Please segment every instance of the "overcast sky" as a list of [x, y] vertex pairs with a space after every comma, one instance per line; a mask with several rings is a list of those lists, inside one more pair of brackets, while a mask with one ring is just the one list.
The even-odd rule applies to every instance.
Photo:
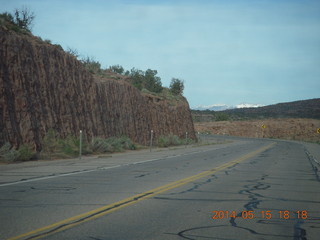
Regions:
[[168, 1], [147, 0], [133, 1], [126, 0], [111, 1], [93, 0], [87, 1], [73, 0], [0, 0], [0, 12], [10, 11], [27, 5], [35, 14], [33, 34], [61, 45], [65, 49], [70, 47], [78, 50], [81, 55], [93, 57], [105, 67], [119, 63], [126, 69], [137, 68], [143, 70], [150, 68], [157, 70], [164, 86], [169, 86], [172, 77], [183, 79], [185, 83], [185, 94], [191, 107], [221, 103], [232, 105], [242, 103], [269, 104], [314, 98], [320, 98], [320, 0], [226, 0]]

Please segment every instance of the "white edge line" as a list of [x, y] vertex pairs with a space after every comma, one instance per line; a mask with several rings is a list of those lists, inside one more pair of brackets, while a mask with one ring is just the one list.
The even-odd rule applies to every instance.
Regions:
[[141, 164], [160, 160], [164, 160], [177, 157], [194, 154], [202, 152], [206, 152], [215, 150], [217, 149], [207, 149], [209, 150], [195, 151], [190, 153], [186, 153], [177, 155], [169, 156], [155, 159], [151, 159], [132, 163], [128, 163], [120, 165], [117, 165], [109, 167], [99, 167], [95, 169], [87, 170], [80, 171], [67, 173], [57, 174], [47, 176], [24, 180], [18, 180], [20, 181], [6, 183], [0, 184], [0, 188], [1, 187], [26, 183], [37, 181], [45, 180], [60, 177], [74, 175], [91, 172], [115, 168], [132, 165]]

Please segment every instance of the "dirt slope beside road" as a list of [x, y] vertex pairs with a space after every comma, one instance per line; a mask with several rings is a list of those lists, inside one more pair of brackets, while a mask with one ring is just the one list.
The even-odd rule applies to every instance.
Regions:
[[205, 122], [199, 123], [195, 123], [195, 130], [199, 132], [209, 132], [213, 134], [228, 135], [248, 137], [272, 138], [276, 138], [294, 140], [310, 141], [315, 142], [320, 142], [320, 133], [317, 133], [317, 131], [320, 127], [320, 120], [310, 119], [266, 119], [264, 120], [234, 121]]

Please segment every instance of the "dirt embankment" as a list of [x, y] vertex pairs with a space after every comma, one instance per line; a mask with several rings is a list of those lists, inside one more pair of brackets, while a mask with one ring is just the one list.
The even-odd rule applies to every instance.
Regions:
[[0, 146], [5, 142], [9, 142], [16, 147], [25, 143], [30, 144], [35, 150], [40, 151], [42, 147], [41, 142], [48, 129], [52, 128], [62, 137], [69, 135], [78, 136], [81, 129], [89, 141], [92, 137], [129, 136], [135, 143], [148, 144], [150, 137], [150, 131], [154, 130], [154, 140], [160, 135], [173, 134], [182, 137], [188, 132], [190, 138], [195, 138], [194, 127], [188, 103], [185, 98], [173, 106], [166, 100], [144, 95], [130, 84], [122, 80], [109, 79], [102, 81], [96, 78], [73, 56], [64, 52], [61, 47], [49, 44], [36, 37], [8, 31], [0, 27]]
[[195, 130], [199, 132], [209, 132], [213, 134], [226, 135], [241, 136], [245, 137], [268, 138], [274, 138], [294, 140], [310, 141], [315, 142], [320, 142], [320, 135], [317, 131], [320, 127], [320, 120], [312, 119], [267, 119], [263, 120], [234, 121], [207, 122], [195, 123]]

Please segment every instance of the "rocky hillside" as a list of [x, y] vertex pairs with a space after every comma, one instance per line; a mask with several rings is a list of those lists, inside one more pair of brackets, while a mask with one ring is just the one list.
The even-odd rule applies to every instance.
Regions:
[[69, 135], [79, 135], [79, 130], [83, 130], [87, 139], [97, 136], [105, 137], [126, 135], [136, 142], [142, 144], [148, 144], [151, 130], [154, 130], [154, 137], [171, 134], [183, 137], [187, 131], [190, 137], [195, 139], [194, 128], [188, 102], [184, 99], [174, 104], [165, 99], [148, 94], [143, 94], [125, 80], [99, 79], [85, 69], [82, 63], [73, 56], [64, 52], [61, 47], [44, 42], [40, 39], [29, 34], [19, 34], [0, 27], [0, 145], [7, 141], [16, 146], [26, 143], [31, 144], [37, 151], [41, 151], [41, 142], [48, 129], [53, 128], [62, 137]]
[[247, 108], [235, 109], [225, 110], [224, 112], [228, 114], [235, 115], [240, 117], [255, 118], [303, 118], [320, 119], [320, 98], [316, 98], [318, 99], [313, 99], [290, 102], [282, 103], [255, 108]]

